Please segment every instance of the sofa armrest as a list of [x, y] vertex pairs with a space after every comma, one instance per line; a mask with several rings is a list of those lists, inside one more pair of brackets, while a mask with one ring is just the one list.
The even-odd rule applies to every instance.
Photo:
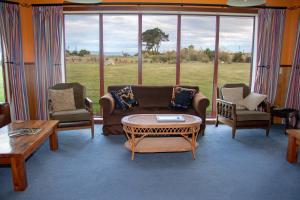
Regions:
[[219, 115], [226, 118], [235, 120], [236, 118], [236, 104], [235, 104], [231, 102], [225, 101], [221, 99], [218, 99], [216, 100], [217, 104], [217, 115]]
[[209, 105], [209, 99], [200, 92], [196, 93], [193, 99], [193, 103], [192, 101], [193, 107], [200, 116], [206, 116], [206, 109]]
[[9, 104], [7, 103], [0, 103], [0, 127], [2, 127], [10, 123], [11, 123], [10, 108]]
[[90, 113], [92, 116], [93, 114], [93, 104], [92, 100], [87, 97], [85, 97], [84, 101], [86, 108]]
[[115, 108], [115, 102], [111, 94], [108, 93], [101, 97], [100, 102], [99, 100], [99, 104], [102, 106], [103, 112], [103, 118], [106, 115], [110, 115], [113, 111]]

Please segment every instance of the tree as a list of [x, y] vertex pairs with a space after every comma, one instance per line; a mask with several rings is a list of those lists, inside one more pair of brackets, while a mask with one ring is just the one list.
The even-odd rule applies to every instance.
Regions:
[[219, 54], [219, 59], [224, 62], [227, 63], [231, 63], [231, 61], [230, 54], [228, 52], [224, 51], [220, 51]]
[[77, 55], [82, 57], [86, 55], [90, 55], [90, 51], [83, 49], [82, 49], [77, 53], [79, 54]]
[[71, 55], [70, 49], [69, 51], [67, 48], [65, 52], [67, 56]]
[[190, 50], [194, 50], [195, 49], [194, 45], [189, 45], [188, 48]]
[[241, 52], [237, 52], [235, 53], [234, 54], [232, 60], [234, 62], [240, 62], [240, 63], [244, 62], [243, 53]]
[[214, 54], [216, 53], [208, 48], [207, 47], [204, 51], [204, 52], [208, 57], [211, 62], [213, 60], [215, 55]]
[[129, 57], [130, 55], [130, 54], [126, 52], [122, 52], [122, 56], [125, 57]]
[[149, 29], [143, 32], [142, 35], [142, 41], [146, 43], [146, 51], [149, 52], [156, 53], [157, 55], [161, 42], [168, 41], [169, 41], [169, 35], [164, 32], [160, 29], [159, 28], [155, 28], [153, 29]]
[[77, 50], [73, 50], [75, 51], [72, 51], [70, 55], [74, 56], [78, 55], [78, 54]]

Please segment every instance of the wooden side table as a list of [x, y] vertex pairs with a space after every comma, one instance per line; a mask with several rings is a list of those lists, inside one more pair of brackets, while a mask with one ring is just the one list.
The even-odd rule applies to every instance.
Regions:
[[[295, 126], [296, 126], [298, 122], [298, 110], [289, 108], [273, 108], [272, 110], [271, 108], [272, 123], [273, 125], [273, 121], [274, 117], [284, 118], [285, 120], [285, 135], [288, 128], [296, 128]], [[291, 118], [295, 118], [296, 122], [294, 126], [290, 126], [290, 120]]]
[[297, 162], [299, 146], [300, 146], [300, 129], [289, 129], [288, 131], [287, 129], [288, 137], [288, 146], [287, 151], [286, 160], [291, 163], [295, 163]]
[[[25, 160], [31, 155], [49, 138], [50, 150], [55, 151], [58, 149], [58, 144], [57, 137], [56, 128], [59, 122], [58, 120], [48, 120], [50, 121], [42, 120], [29, 120], [22, 123], [13, 122], [5, 126], [0, 129], [0, 164], [6, 164], [11, 165], [11, 169], [14, 188], [15, 191], [24, 191], [27, 187], [27, 182], [26, 165]], [[10, 137], [9, 134], [12, 131], [19, 129], [20, 128], [41, 128], [41, 130], [38, 134], [30, 135], [26, 135], [15, 137]]]

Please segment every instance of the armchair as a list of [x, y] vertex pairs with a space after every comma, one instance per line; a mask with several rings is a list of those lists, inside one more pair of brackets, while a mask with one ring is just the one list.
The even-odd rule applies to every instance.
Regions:
[[91, 128], [92, 139], [93, 137], [94, 139], [94, 128], [93, 109], [93, 105], [92, 101], [88, 98], [86, 96], [85, 87], [78, 83], [60, 83], [48, 89], [57, 90], [62, 90], [66, 89], [73, 88], [74, 94], [75, 105], [76, 109], [74, 110], [60, 111], [54, 112], [51, 105], [51, 100], [49, 97], [48, 107], [49, 105], [49, 119], [58, 120], [59, 120], [58, 130], [78, 129]]
[[[237, 109], [237, 105], [231, 102], [226, 102], [228, 101], [223, 100], [222, 92], [218, 88], [217, 99], [217, 115], [216, 122], [215, 126], [217, 127], [220, 121], [221, 122], [232, 127], [232, 138], [235, 139], [236, 129], [257, 128], [262, 128], [266, 130], [266, 135], [268, 137], [271, 124], [270, 105], [266, 100], [259, 105], [257, 110], [253, 111], [249, 110], [241, 110]], [[240, 83], [238, 84], [225, 84], [222, 88], [230, 88], [243, 87], [243, 99], [250, 94], [250, 88], [244, 84]]]

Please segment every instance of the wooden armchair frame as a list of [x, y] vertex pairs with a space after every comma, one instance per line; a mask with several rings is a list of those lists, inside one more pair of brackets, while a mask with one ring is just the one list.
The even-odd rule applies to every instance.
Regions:
[[[93, 139], [94, 137], [94, 123], [93, 108], [93, 104], [92, 100], [87, 97], [85, 97], [85, 87], [78, 83], [59, 83], [49, 89], [65, 89], [79, 87], [83, 87], [83, 108], [87, 110], [89, 113], [90, 119], [89, 121], [85, 121], [65, 122], [60, 122], [58, 125], [58, 130], [67, 130], [82, 129], [91, 128], [91, 134]], [[49, 99], [48, 103], [49, 115], [49, 119], [50, 119], [54, 118], [52, 116], [53, 112], [52, 109], [51, 102]]]
[[[266, 136], [270, 135], [269, 134], [270, 129], [271, 125], [271, 118], [268, 120], [260, 120], [238, 121], [237, 118], [237, 113], [236, 104], [223, 100], [221, 96], [218, 91], [218, 99], [216, 100], [217, 104], [217, 115], [216, 122], [215, 126], [218, 127], [219, 123], [220, 122], [229, 126], [232, 127], [232, 138], [235, 138], [237, 128], [238, 129], [260, 128], [262, 128], [266, 130]], [[259, 111], [270, 113], [270, 103], [265, 100], [265, 101], [261, 103], [258, 107]], [[222, 87], [249, 87], [244, 84], [227, 84]], [[244, 97], [248, 95], [250, 91], [249, 88], [245, 88], [244, 91]], [[246, 90], [246, 95], [245, 93]]]

